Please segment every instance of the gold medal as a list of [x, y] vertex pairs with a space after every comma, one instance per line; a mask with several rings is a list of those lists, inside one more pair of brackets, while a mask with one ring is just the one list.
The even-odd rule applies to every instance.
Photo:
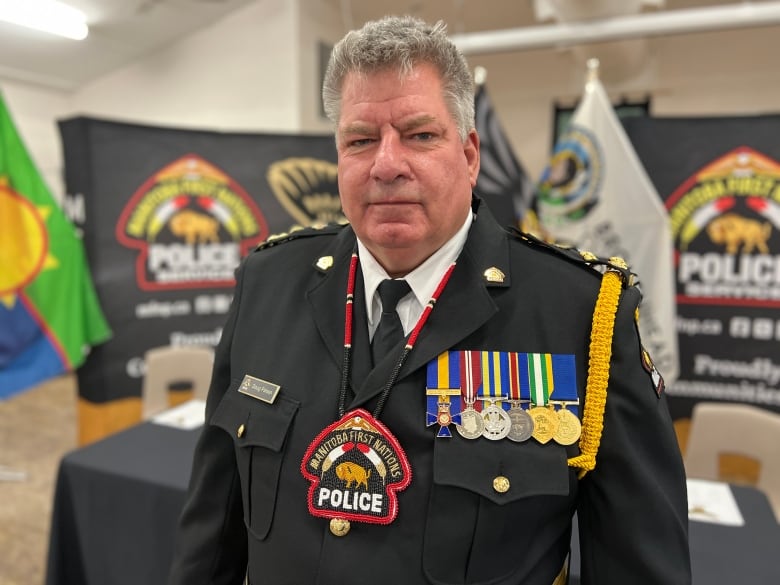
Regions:
[[565, 445], [570, 445], [576, 442], [579, 438], [581, 434], [581, 424], [579, 419], [570, 411], [565, 406], [557, 411], [558, 422], [558, 426], [553, 438], [558, 444]]
[[552, 408], [537, 406], [530, 409], [528, 413], [533, 420], [534, 426], [532, 434], [533, 438], [542, 444], [545, 444], [553, 439], [559, 424], [559, 420]]

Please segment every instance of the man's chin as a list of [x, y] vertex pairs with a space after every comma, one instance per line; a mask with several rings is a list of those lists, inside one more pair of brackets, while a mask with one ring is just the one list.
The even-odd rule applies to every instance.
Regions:
[[384, 224], [379, 228], [372, 230], [369, 234], [370, 239], [374, 245], [385, 249], [402, 250], [406, 248], [413, 249], [419, 245], [421, 241], [418, 231], [410, 228], [408, 224], [397, 223], [395, 224]]

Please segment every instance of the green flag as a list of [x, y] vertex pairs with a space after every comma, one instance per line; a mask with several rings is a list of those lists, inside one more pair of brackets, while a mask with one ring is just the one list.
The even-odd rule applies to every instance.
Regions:
[[0, 95], [0, 399], [5, 398], [54, 376], [73, 370], [82, 364], [90, 347], [107, 340], [111, 332], [100, 308], [88, 268], [82, 242], [54, 199], [29, 156]]

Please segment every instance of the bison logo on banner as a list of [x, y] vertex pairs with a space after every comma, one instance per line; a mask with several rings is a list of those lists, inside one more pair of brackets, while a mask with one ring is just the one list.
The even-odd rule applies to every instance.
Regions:
[[780, 248], [780, 165], [750, 148], [741, 148], [727, 154], [703, 168], [682, 185], [667, 201], [674, 239], [677, 248], [678, 302], [688, 304], [708, 304], [778, 307], [780, 303], [780, 256], [769, 252]]
[[116, 228], [117, 239], [125, 246], [139, 250], [136, 266], [136, 276], [139, 289], [152, 290], [234, 285], [233, 271], [245, 253], [269, 234], [265, 218], [255, 203], [237, 183], [213, 165], [195, 155], [187, 155], [170, 164], [151, 177], [135, 192], [122, 212]]

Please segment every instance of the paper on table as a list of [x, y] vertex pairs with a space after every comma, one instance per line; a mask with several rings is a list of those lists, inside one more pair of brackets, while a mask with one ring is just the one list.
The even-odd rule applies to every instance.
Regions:
[[731, 490], [727, 483], [706, 480], [688, 479], [687, 484], [689, 519], [699, 521], [734, 526], [744, 526], [744, 520]]
[[186, 430], [191, 430], [203, 425], [205, 421], [205, 401], [198, 399], [192, 399], [181, 404], [175, 407], [156, 415], [151, 419], [153, 423], [169, 426]]

